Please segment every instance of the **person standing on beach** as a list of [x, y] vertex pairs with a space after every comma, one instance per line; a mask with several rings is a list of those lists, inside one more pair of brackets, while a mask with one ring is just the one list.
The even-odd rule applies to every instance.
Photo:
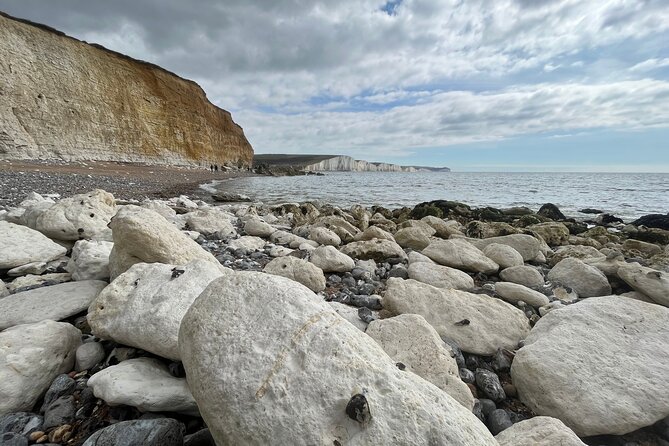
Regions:
[[210, 164], [210, 169], [212, 173], [214, 172], [214, 168], [213, 164]]

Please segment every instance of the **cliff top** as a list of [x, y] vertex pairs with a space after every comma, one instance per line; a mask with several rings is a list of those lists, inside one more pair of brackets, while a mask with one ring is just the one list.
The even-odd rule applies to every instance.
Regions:
[[61, 31], [44, 24], [17, 17], [12, 16], [0, 10], [0, 16], [5, 18], [11, 20], [34, 27], [43, 31], [87, 45], [103, 51], [118, 58], [140, 64], [148, 68], [157, 70], [178, 78], [195, 86], [202, 91], [206, 98], [206, 93], [199, 84], [192, 80], [184, 78], [156, 64], [132, 57], [107, 48], [102, 45], [96, 43], [92, 43], [72, 37]]

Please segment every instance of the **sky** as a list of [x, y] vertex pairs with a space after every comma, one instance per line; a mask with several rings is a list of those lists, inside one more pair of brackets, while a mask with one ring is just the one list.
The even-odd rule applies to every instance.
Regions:
[[320, 0], [113, 0], [0, 0], [0, 11], [49, 25], [70, 35], [159, 65], [199, 83], [213, 103], [231, 112], [257, 153], [343, 154], [362, 159], [412, 165], [447, 166], [460, 171], [614, 171], [669, 172], [669, 0]]

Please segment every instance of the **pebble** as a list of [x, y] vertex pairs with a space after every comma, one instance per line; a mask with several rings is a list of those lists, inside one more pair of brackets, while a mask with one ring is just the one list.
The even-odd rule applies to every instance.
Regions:
[[498, 402], [502, 401], [507, 398], [498, 377], [494, 372], [480, 368], [477, 368], [475, 372], [476, 383], [478, 388], [482, 391], [483, 394], [492, 400]]
[[487, 423], [488, 427], [493, 435], [496, 435], [506, 429], [513, 425], [508, 413], [502, 409], [497, 409], [492, 411], [487, 418]]

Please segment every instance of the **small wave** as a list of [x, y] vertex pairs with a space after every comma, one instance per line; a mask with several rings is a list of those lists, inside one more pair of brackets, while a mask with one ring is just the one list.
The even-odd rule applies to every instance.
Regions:
[[223, 182], [222, 180], [213, 180], [209, 183], [201, 184], [200, 183], [199, 188], [209, 193], [213, 194], [218, 192], [217, 185]]

